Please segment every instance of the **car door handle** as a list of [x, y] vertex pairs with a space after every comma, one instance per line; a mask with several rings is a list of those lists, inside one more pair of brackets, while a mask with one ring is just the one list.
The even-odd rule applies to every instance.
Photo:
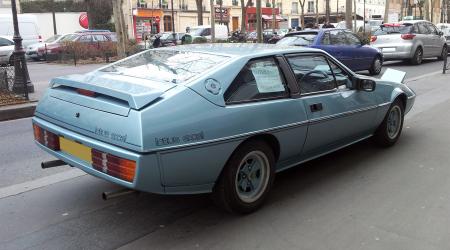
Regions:
[[311, 112], [317, 112], [322, 110], [323, 108], [322, 103], [318, 103], [310, 105], [310, 108]]

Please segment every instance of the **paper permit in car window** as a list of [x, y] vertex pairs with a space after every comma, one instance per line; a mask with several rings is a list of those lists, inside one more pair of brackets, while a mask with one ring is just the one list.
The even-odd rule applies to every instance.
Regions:
[[390, 81], [398, 83], [402, 83], [406, 75], [406, 72], [393, 69], [389, 68], [387, 68], [384, 73], [381, 77], [380, 79], [384, 81]]
[[264, 93], [281, 92], [285, 91], [280, 74], [277, 66], [272, 64], [273, 65], [268, 65], [265, 63], [256, 63], [251, 66], [251, 70], [256, 82], [257, 88], [260, 93]]

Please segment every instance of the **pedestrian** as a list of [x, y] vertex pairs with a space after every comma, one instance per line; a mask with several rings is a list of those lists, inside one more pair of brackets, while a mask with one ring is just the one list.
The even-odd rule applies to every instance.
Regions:
[[161, 42], [160, 37], [159, 35], [156, 35], [152, 45], [153, 45], [153, 48], [157, 48], [161, 46]]

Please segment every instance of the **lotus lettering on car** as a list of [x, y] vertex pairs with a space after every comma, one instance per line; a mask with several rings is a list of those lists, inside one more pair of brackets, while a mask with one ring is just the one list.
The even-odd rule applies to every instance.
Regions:
[[186, 194], [211, 193], [216, 204], [233, 213], [250, 213], [262, 206], [270, 191], [276, 173], [365, 139], [371, 138], [379, 145], [386, 147], [394, 145], [401, 135], [405, 115], [412, 109], [416, 94], [404, 84], [356, 74], [325, 51], [311, 48], [254, 44], [204, 44], [160, 48], [145, 51], [84, 75], [73, 75], [54, 78], [49, 88], [37, 106], [33, 122], [35, 141], [41, 148], [62, 161], [95, 176], [133, 190], [162, 194]]

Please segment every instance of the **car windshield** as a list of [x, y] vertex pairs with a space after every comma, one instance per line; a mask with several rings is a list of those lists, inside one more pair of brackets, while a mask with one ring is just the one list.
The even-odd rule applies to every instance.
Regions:
[[44, 41], [46, 43], [50, 43], [55, 41], [60, 37], [62, 36], [60, 35], [55, 35], [49, 38]]
[[173, 34], [171, 33], [162, 33], [160, 39], [164, 39], [162, 40], [167, 39]]
[[398, 25], [400, 26], [393, 26], [381, 25], [378, 29], [374, 31], [374, 35], [378, 36], [380, 35], [395, 34], [395, 33], [399, 34], [403, 34], [410, 33], [411, 31], [412, 26]]
[[150, 50], [125, 59], [101, 70], [104, 72], [109, 72], [146, 79], [153, 80], [176, 83], [182, 82], [199, 75], [225, 61], [229, 57], [225, 56], [196, 52], [181, 51], [171, 50]]
[[306, 46], [308, 46], [312, 45], [317, 34], [301, 34], [303, 35], [298, 35], [285, 37], [279, 41], [278, 40], [277, 44], [284, 45]]
[[201, 34], [204, 29], [202, 28], [191, 28], [189, 32], [189, 34], [193, 35], [194, 36], [201, 36]]
[[68, 41], [73, 41], [80, 36], [76, 34], [70, 34], [68, 35], [67, 35], [60, 39], [61, 42]]

